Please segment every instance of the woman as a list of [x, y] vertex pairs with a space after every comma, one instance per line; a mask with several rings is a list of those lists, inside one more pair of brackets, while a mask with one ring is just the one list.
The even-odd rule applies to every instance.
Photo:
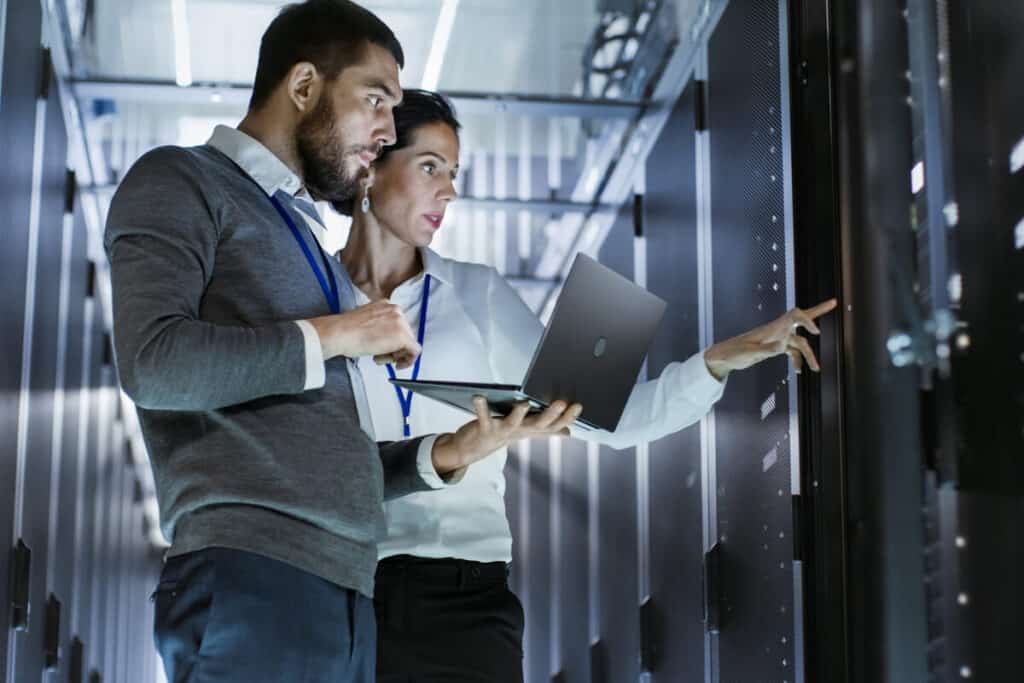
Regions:
[[[494, 268], [445, 259], [428, 249], [455, 194], [454, 183], [458, 170], [460, 126], [449, 104], [439, 94], [407, 89], [402, 105], [395, 110], [397, 142], [378, 157], [354, 207], [335, 207], [353, 216], [350, 238], [340, 256], [356, 287], [359, 304], [386, 298], [406, 312], [413, 330], [418, 330], [423, 351], [417, 369], [398, 373], [399, 377], [517, 384], [522, 380], [544, 326]], [[521, 605], [506, 583], [512, 540], [505, 513], [503, 468], [508, 454], [500, 452], [466, 470], [459, 485], [442, 490], [416, 494], [386, 503], [387, 531], [380, 545], [375, 604], [378, 621], [378, 680], [382, 683], [413, 681], [521, 681], [523, 618]], [[816, 370], [816, 360], [795, 326], [818, 332], [811, 317], [797, 309], [780, 320], [667, 367], [659, 379], [636, 386], [616, 432], [582, 432], [578, 436], [621, 448], [656, 439], [698, 421], [722, 395], [725, 374], [781, 353], [789, 353], [799, 364], [801, 353]], [[396, 371], [360, 360], [376, 439], [386, 440], [456, 429], [468, 420], [464, 413], [439, 403], [401, 393], [387, 381]]]

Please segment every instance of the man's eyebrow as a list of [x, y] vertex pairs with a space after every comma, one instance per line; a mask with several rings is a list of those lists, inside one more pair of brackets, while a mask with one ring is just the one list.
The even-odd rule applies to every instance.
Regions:
[[395, 93], [384, 81], [373, 80], [365, 83], [365, 87], [372, 89], [377, 89], [383, 91], [389, 98], [401, 101], [401, 95]]

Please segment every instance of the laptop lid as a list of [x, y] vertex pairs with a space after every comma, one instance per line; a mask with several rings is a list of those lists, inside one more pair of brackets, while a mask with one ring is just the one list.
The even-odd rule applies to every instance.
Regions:
[[615, 429], [637, 379], [648, 349], [666, 309], [666, 302], [586, 255], [578, 254], [524, 380], [523, 393], [546, 404], [559, 399], [583, 404], [583, 419], [608, 431]]

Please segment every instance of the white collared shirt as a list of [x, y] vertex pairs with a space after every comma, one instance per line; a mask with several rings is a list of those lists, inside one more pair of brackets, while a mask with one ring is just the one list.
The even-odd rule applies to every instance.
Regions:
[[[395, 288], [389, 300], [403, 309], [413, 330], [418, 328], [425, 273], [432, 276], [419, 379], [514, 384], [521, 383], [544, 327], [511, 286], [493, 268], [445, 259], [429, 249], [422, 249], [425, 272]], [[506, 449], [502, 450], [469, 467], [460, 483], [444, 490], [418, 493], [386, 502], [387, 535], [379, 542], [379, 557], [407, 554], [423, 557], [454, 557], [482, 562], [511, 561], [512, 540], [504, 505]], [[725, 385], [709, 374], [701, 352], [685, 362], [669, 364], [658, 379], [635, 386], [616, 431], [574, 432], [574, 436], [622, 448], [657, 439], [699, 421], [721, 396]], [[404, 421], [399, 401], [385, 369], [369, 359], [360, 359], [374, 431], [382, 440], [402, 439]], [[472, 418], [467, 413], [423, 397], [414, 397], [409, 420], [412, 435], [455, 431]], [[367, 295], [356, 291], [357, 303], [368, 303]], [[396, 373], [403, 378], [411, 378], [412, 369]]]
[[[234, 128], [218, 124], [207, 143], [228, 157], [246, 173], [271, 197], [280, 190], [309, 203], [315, 211], [317, 209], [302, 180], [282, 161], [258, 140]], [[325, 362], [319, 337], [309, 321], [299, 320], [295, 323], [303, 333], [305, 353], [305, 391], [322, 388], [326, 380]], [[347, 364], [361, 428], [374, 440], [380, 440], [374, 431], [362, 376], [355, 360], [349, 358]], [[432, 461], [432, 452], [436, 437], [430, 436], [422, 441], [418, 451], [417, 464], [421, 476], [432, 488], [442, 488], [448, 485], [437, 474]], [[326, 225], [299, 210], [322, 250], [328, 242], [338, 242], [337, 238]], [[416, 436], [423, 436], [428, 433], [424, 432]]]

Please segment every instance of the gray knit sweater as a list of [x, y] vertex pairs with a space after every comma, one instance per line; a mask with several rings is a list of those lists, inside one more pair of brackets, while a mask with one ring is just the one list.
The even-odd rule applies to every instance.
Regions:
[[[382, 517], [383, 499], [430, 488], [416, 469], [418, 440], [376, 445], [360, 428], [347, 361], [343, 357], [326, 361], [326, 386], [305, 392], [305, 362], [303, 333], [293, 321], [329, 314], [325, 296], [292, 233], [256, 184], [218, 150], [205, 146], [190, 148], [163, 147], [144, 155], [126, 175], [111, 204], [104, 241], [111, 264], [116, 358], [122, 387], [136, 403], [155, 477], [163, 531], [172, 542], [171, 555], [219, 545], [279, 559], [339, 585], [372, 595], [376, 557], [376, 533]], [[344, 295], [347, 275], [331, 261]]]

